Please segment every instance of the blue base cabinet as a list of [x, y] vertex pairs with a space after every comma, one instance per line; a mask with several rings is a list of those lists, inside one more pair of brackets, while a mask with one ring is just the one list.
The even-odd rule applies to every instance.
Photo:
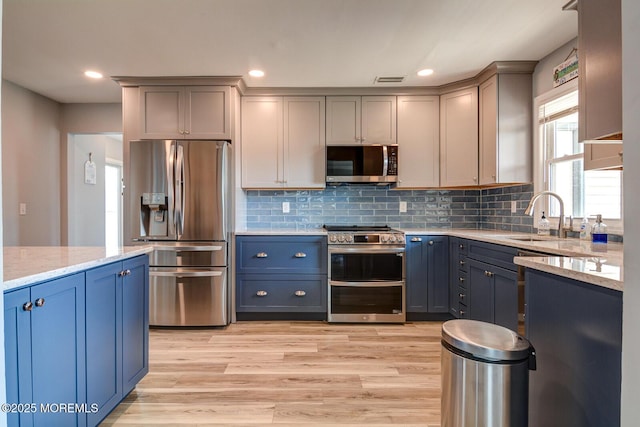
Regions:
[[255, 320], [274, 319], [305, 320], [309, 319], [324, 320], [327, 315], [327, 271], [328, 253], [326, 236], [266, 236], [244, 235], [236, 237], [236, 317], [240, 320]]
[[88, 425], [96, 425], [110, 413], [125, 396], [129, 393], [148, 371], [148, 278], [148, 267], [146, 256], [120, 262], [109, 264], [86, 272], [86, 294], [87, 308], [86, 312], [87, 402], [97, 404], [99, 410], [88, 414]]
[[86, 403], [85, 376], [85, 318], [84, 314], [85, 294], [84, 273], [80, 273], [10, 292], [5, 295], [5, 338], [7, 393], [7, 403], [28, 404], [30, 408], [8, 414], [8, 426], [86, 426], [86, 413], [67, 413], [59, 411], [56, 405], [75, 402]]
[[[28, 411], [8, 413], [8, 425], [24, 427], [39, 426], [96, 426], [129, 393], [148, 371], [148, 256], [144, 255], [4, 293], [4, 302], [7, 403], [34, 404]], [[62, 411], [58, 405], [75, 404], [74, 411]]]
[[620, 426], [622, 329], [622, 292], [534, 270], [527, 269], [525, 274], [526, 336], [536, 350], [537, 371], [530, 371], [529, 426], [597, 427]]
[[449, 309], [449, 236], [406, 235], [406, 303], [407, 315], [412, 318], [421, 316], [412, 315], [412, 313], [447, 313]]

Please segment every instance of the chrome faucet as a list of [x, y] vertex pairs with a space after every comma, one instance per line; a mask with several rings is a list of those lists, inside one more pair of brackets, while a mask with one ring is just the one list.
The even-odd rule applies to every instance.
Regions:
[[549, 191], [541, 191], [533, 196], [529, 204], [524, 213], [528, 215], [533, 215], [533, 208], [537, 200], [542, 196], [547, 195], [555, 197], [558, 200], [560, 208], [560, 214], [558, 224], [558, 238], [566, 238], [566, 230], [564, 227], [564, 204], [562, 198], [556, 193]]

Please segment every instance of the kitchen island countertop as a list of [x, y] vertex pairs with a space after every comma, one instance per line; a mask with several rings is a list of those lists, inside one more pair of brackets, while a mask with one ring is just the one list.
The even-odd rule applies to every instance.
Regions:
[[54, 246], [25, 246], [11, 247], [7, 246], [3, 248], [3, 283], [2, 288], [3, 292], [58, 277], [93, 268], [98, 266], [152, 252], [153, 246], [148, 245], [144, 246], [131, 246], [107, 248], [103, 247], [76, 247]]

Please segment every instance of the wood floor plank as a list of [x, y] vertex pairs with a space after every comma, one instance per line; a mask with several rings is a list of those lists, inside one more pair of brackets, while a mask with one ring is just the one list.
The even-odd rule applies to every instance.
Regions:
[[148, 427], [157, 425], [194, 426], [264, 426], [276, 424], [283, 426], [402, 426], [440, 427], [440, 392], [441, 322], [411, 322], [404, 324], [329, 324], [325, 322], [272, 322], [239, 322], [224, 328], [201, 329], [151, 329], [150, 334], [150, 372], [101, 425], [108, 426]]

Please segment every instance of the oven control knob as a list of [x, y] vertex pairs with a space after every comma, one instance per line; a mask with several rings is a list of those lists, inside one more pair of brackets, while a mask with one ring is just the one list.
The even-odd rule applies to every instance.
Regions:
[[352, 235], [346, 235], [345, 238], [345, 242], [349, 243], [353, 243], [353, 239], [354, 240]]
[[404, 235], [398, 235], [397, 238], [398, 243], [403, 243], [405, 242]]
[[395, 235], [389, 235], [388, 238], [389, 243], [394, 243], [396, 242], [396, 238]]
[[384, 234], [383, 233], [380, 237], [381, 244], [382, 243], [387, 243], [389, 239], [388, 235]]
[[337, 240], [337, 236], [334, 234], [329, 236], [329, 240], [331, 243], [335, 243]]
[[345, 236], [341, 234], [341, 235], [338, 236], [338, 240], [341, 244], [342, 243], [345, 241]]

